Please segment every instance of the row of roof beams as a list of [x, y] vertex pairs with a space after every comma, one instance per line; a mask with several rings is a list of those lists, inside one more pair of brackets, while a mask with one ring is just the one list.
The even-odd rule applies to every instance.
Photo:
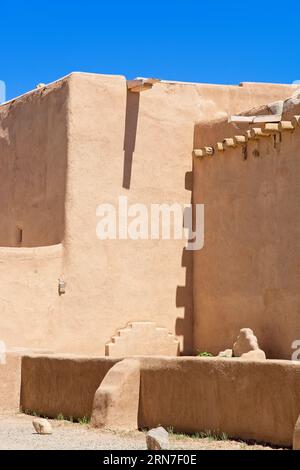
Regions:
[[296, 115], [289, 121], [269, 122], [264, 124], [263, 128], [255, 127], [247, 130], [245, 134], [237, 135], [230, 137], [226, 138], [221, 142], [217, 142], [215, 147], [210, 146], [206, 146], [202, 148], [198, 149], [194, 149], [194, 156], [198, 158], [202, 158], [205, 156], [213, 156], [215, 149], [219, 151], [223, 151], [227, 148], [233, 148], [244, 145], [250, 140], [263, 138], [265, 137], [269, 137], [272, 135], [283, 132], [293, 132], [300, 124], [300, 116]]

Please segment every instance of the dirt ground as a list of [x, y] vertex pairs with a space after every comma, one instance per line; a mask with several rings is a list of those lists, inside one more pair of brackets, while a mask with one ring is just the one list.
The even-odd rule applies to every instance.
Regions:
[[[145, 438], [145, 433], [140, 431], [132, 432], [123, 432], [101, 431], [93, 429], [87, 424], [72, 423], [64, 420], [50, 420], [53, 430], [53, 435], [40, 435], [36, 434], [32, 424], [34, 417], [23, 414], [15, 415], [0, 415], [0, 450], [28, 450], [32, 449], [37, 450], [141, 450], [146, 449]], [[170, 448], [181, 450], [268, 450], [272, 449], [271, 447], [231, 440], [224, 439], [219, 441], [214, 437], [196, 438], [170, 433]]]

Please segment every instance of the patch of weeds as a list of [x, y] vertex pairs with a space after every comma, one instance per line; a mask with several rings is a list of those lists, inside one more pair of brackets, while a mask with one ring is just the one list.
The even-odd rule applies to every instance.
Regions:
[[66, 421], [72, 423], [74, 422], [74, 418], [72, 416], [66, 417], [61, 413], [57, 416], [56, 420], [57, 419], [59, 421]]
[[199, 351], [197, 354], [198, 357], [213, 357], [213, 354], [209, 352], [205, 351]]
[[203, 439], [207, 439], [211, 441], [215, 441], [222, 440], [224, 441], [229, 439], [228, 435], [225, 433], [224, 432], [220, 433], [214, 431], [208, 430], [197, 433], [198, 438]]
[[248, 448], [248, 447], [246, 443], [242, 443], [239, 445], [241, 450], [247, 450]]
[[170, 437], [172, 437], [177, 440], [183, 440], [195, 438], [199, 438], [199, 435], [197, 434], [189, 435], [191, 434], [175, 432], [173, 427], [167, 427], [166, 429], [169, 434]]
[[174, 433], [174, 429], [171, 425], [171, 427], [166, 427], [166, 431], [170, 434], [168, 435], [173, 435]]
[[191, 437], [190, 435], [183, 433], [174, 433], [173, 436], [176, 440], [183, 440], [190, 439]]
[[30, 416], [42, 418], [48, 419], [48, 417], [44, 415], [34, 411], [27, 409], [23, 410], [22, 413], [23, 413]]
[[[165, 428], [166, 430], [169, 434], [170, 438], [172, 438], [176, 440], [183, 440], [192, 439], [197, 440], [202, 439], [206, 439], [218, 441], [220, 440], [225, 441], [229, 439], [229, 437], [226, 433], [222, 432], [222, 433], [214, 431], [208, 430], [197, 432], [190, 434], [186, 433], [182, 433], [174, 431], [174, 428], [170, 426]], [[146, 433], [149, 429], [141, 429], [142, 432]]]
[[86, 417], [79, 418], [75, 418], [72, 416], [66, 416], [66, 417], [61, 413], [55, 418], [59, 421], [65, 421], [71, 423], [78, 423], [84, 425], [85, 425], [89, 424], [90, 420], [90, 418]]
[[78, 423], [82, 425], [86, 425], [89, 424], [90, 420], [91, 419], [85, 416], [83, 417], [78, 419]]

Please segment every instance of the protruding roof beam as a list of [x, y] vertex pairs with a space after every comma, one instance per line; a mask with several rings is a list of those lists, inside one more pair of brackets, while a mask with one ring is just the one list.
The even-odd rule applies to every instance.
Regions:
[[279, 130], [282, 131], [293, 131], [295, 129], [291, 121], [281, 121], [279, 124]]
[[221, 142], [217, 142], [216, 146], [218, 151], [224, 151], [225, 149], [225, 147], [223, 143]]
[[266, 137], [270, 136], [270, 133], [266, 132], [265, 132], [260, 128], [252, 128], [250, 131], [250, 137], [256, 139], [254, 138]]
[[235, 138], [225, 138], [223, 141], [223, 143], [226, 149], [226, 147], [236, 147], [236, 143], [234, 139]]
[[246, 144], [248, 140], [248, 136], [244, 135], [235, 135], [237, 136], [233, 136], [235, 137], [233, 138], [237, 146], [238, 145], [242, 145]]
[[198, 158], [201, 158], [205, 156], [209, 156], [209, 157], [213, 156], [214, 152], [214, 148], [209, 146], [206, 146], [206, 147], [199, 149], [195, 149], [194, 152], [194, 156]]
[[155, 78], [136, 78], [138, 79], [131, 80], [127, 80], [127, 87], [129, 91], [134, 92], [141, 93], [139, 92], [145, 91], [151, 89], [154, 84], [158, 82], [160, 82], [160, 80]]
[[279, 129], [279, 124], [277, 123], [266, 123], [264, 127], [264, 131], [267, 133], [271, 134], [275, 134], [281, 131]]

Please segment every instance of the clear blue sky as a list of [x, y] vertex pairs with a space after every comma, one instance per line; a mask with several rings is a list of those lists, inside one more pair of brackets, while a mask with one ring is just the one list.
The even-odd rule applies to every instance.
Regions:
[[8, 99], [34, 88], [40, 82], [47, 83], [73, 71], [85, 71], [112, 74], [122, 74], [129, 78], [140, 76], [153, 76], [170, 80], [236, 84], [242, 81], [291, 82], [300, 78], [300, 0], [291, 0], [286, 2], [239, 0], [217, 2], [213, 1], [187, 0], [178, 1], [136, 0], [119, 1], [73, 0], [8, 0], [0, 5], [1, 54], [0, 67], [0, 79], [6, 82]]

